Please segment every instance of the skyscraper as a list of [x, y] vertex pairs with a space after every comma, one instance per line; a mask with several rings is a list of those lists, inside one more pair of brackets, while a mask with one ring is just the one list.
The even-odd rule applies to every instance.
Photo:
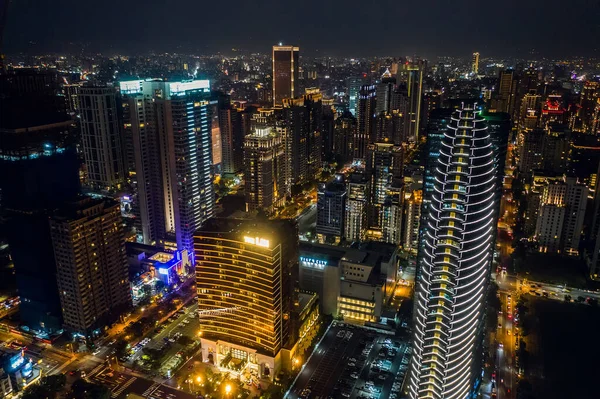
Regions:
[[480, 56], [479, 52], [474, 52], [472, 56], [472, 63], [471, 72], [476, 75], [479, 73], [479, 60]]
[[335, 176], [333, 180], [327, 183], [323, 183], [319, 185], [317, 197], [317, 211], [316, 232], [319, 242], [324, 243], [339, 243], [344, 234], [344, 225], [347, 190], [343, 175], [340, 174]]
[[288, 150], [291, 169], [291, 179], [293, 184], [301, 183], [320, 173], [322, 165], [322, 118], [323, 114], [322, 95], [317, 88], [307, 88], [305, 95], [295, 98], [287, 98], [283, 100], [283, 114], [284, 124], [287, 129], [290, 142]]
[[128, 268], [125, 251], [125, 241], [119, 204], [115, 201], [82, 197], [76, 201], [65, 205], [50, 217], [50, 229], [57, 268], [58, 284], [65, 329], [89, 336], [93, 331], [113, 322], [132, 305], [131, 292], [129, 284]]
[[118, 118], [119, 113], [115, 88], [103, 86], [82, 86], [78, 92], [78, 103], [81, 120], [81, 135], [82, 147], [87, 173], [87, 185], [92, 191], [107, 192], [114, 192], [121, 189], [126, 179], [125, 161], [122, 142], [121, 127]]
[[214, 213], [215, 200], [213, 186], [211, 132], [209, 105], [210, 86], [208, 80], [197, 80], [178, 82], [168, 82], [156, 80], [120, 82], [121, 95], [125, 96], [124, 107], [126, 134], [132, 134], [135, 151], [135, 175], [137, 190], [137, 200], [136, 211], [139, 215], [143, 242], [149, 243], [175, 239], [178, 248], [193, 251], [193, 232]]
[[361, 76], [354, 77], [349, 77], [346, 82], [348, 95], [348, 111], [354, 116], [356, 116], [356, 112], [359, 96], [359, 92], [361, 87], [364, 83], [364, 78]]
[[421, 125], [421, 113], [423, 93], [423, 78], [426, 65], [425, 61], [419, 59], [419, 61], [403, 64], [401, 72], [403, 86], [407, 99], [404, 127], [406, 140], [417, 143], [419, 140]]
[[352, 160], [354, 152], [353, 149], [353, 143], [356, 126], [356, 120], [350, 112], [346, 111], [335, 120], [334, 129], [334, 153], [336, 157], [342, 164]]
[[369, 183], [363, 173], [353, 173], [349, 178], [347, 191], [346, 212], [344, 226], [346, 240], [351, 242], [364, 240], [367, 227], [367, 222], [369, 199]]
[[497, 183], [492, 145], [485, 122], [476, 112], [476, 105], [464, 105], [453, 114], [448, 130], [443, 139], [436, 170], [435, 188], [427, 218], [430, 227], [425, 233], [425, 245], [420, 248], [422, 252], [415, 297], [415, 329], [413, 339], [413, 355], [409, 384], [410, 396], [415, 399], [427, 397], [451, 399], [464, 399], [473, 392], [481, 375], [481, 347], [483, 342], [484, 302], [489, 280], [496, 227], [496, 208], [498, 204], [495, 187]]
[[291, 46], [273, 46], [272, 57], [273, 68], [272, 75], [273, 105], [278, 106], [282, 105], [283, 99], [290, 98], [294, 98], [300, 94], [297, 87], [298, 83], [299, 61], [299, 47]]
[[21, 302], [19, 311], [21, 323], [36, 331], [52, 332], [62, 329], [62, 314], [57, 285], [56, 268], [48, 219], [51, 211], [76, 197], [80, 191], [79, 174], [79, 163], [76, 147], [79, 132], [75, 123], [66, 114], [64, 99], [61, 95], [57, 73], [23, 70], [16, 70], [0, 75], [0, 176], [1, 204], [7, 228], [6, 234], [15, 268], [15, 274]]
[[261, 209], [270, 215], [276, 208], [284, 205], [286, 196], [290, 193], [286, 183], [285, 166], [285, 144], [284, 137], [273, 128], [264, 123], [253, 128], [253, 132], [244, 139], [244, 171], [246, 211], [253, 212]]
[[365, 85], [360, 88], [356, 113], [357, 125], [353, 141], [354, 159], [360, 159], [364, 160], [367, 154], [367, 147], [373, 138], [375, 130], [376, 87], [372, 85]]
[[250, 113], [238, 108], [228, 98], [219, 103], [219, 122], [221, 137], [222, 165], [222, 172], [226, 175], [233, 175], [242, 171], [243, 165], [243, 153], [244, 137], [251, 132], [245, 130], [249, 129]]
[[499, 77], [497, 90], [495, 98], [493, 102], [496, 112], [505, 112], [512, 116], [515, 109], [517, 94], [518, 79], [514, 70], [509, 69], [501, 72]]
[[298, 248], [297, 227], [291, 221], [268, 221], [260, 222], [244, 220], [212, 218], [195, 233], [196, 260], [196, 278], [203, 357], [224, 368], [232, 368], [231, 361], [258, 371], [259, 377], [272, 379], [281, 367], [280, 350], [294, 342], [294, 324], [296, 318], [294, 312], [295, 292], [293, 284], [297, 277]]

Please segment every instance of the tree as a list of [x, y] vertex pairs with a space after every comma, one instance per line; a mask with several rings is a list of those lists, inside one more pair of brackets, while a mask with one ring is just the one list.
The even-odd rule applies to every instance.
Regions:
[[60, 392], [64, 389], [66, 382], [66, 376], [63, 374], [57, 374], [59, 375], [47, 376], [42, 378], [39, 384], [30, 386], [25, 390], [23, 394], [23, 398], [28, 399], [54, 399], [57, 395]]
[[177, 340], [178, 343], [183, 346], [187, 346], [190, 345], [194, 343], [194, 340], [188, 336], [186, 335], [181, 335]]
[[68, 397], [75, 399], [110, 399], [110, 390], [106, 386], [98, 384], [88, 382], [82, 379], [78, 379], [72, 384], [70, 396]]
[[145, 298], [149, 298], [151, 296], [152, 292], [152, 288], [150, 285], [146, 284], [144, 284], [142, 288], [142, 292]]
[[127, 353], [128, 344], [125, 340], [121, 339], [114, 344], [115, 352], [117, 358], [121, 358], [125, 356]]

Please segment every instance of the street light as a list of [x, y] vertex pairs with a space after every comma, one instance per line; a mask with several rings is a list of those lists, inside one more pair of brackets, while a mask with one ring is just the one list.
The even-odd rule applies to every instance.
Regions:
[[225, 388], [225, 392], [228, 397], [231, 392], [232, 388], [233, 387], [229, 384], [230, 383], [226, 384]]

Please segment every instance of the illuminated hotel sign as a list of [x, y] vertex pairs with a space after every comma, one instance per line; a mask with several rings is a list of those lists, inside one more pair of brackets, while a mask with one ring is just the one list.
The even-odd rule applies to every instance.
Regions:
[[300, 261], [304, 267], [317, 269], [322, 270], [327, 266], [327, 261], [316, 259], [304, 257], [300, 257]]
[[262, 238], [256, 237], [252, 237], [244, 236], [244, 242], [255, 245], [267, 248], [269, 248], [270, 242], [269, 244], [269, 240]]
[[169, 270], [166, 268], [159, 268], [158, 270], [159, 274], [167, 275], [169, 274]]

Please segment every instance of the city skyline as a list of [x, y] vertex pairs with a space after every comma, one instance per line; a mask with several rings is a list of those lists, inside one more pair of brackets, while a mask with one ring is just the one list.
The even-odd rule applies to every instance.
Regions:
[[[356, 2], [309, 2], [300, 7], [291, 7], [271, 0], [259, 7], [241, 2], [200, 4], [189, 0], [181, 1], [174, 5], [159, 1], [118, 3], [113, 1], [104, 2], [101, 7], [65, 0], [60, 8], [51, 3], [31, 6], [30, 2], [13, 2], [9, 5], [4, 42], [5, 52], [9, 54], [22, 52], [33, 53], [75, 51], [86, 48], [93, 52], [120, 53], [157, 52], [226, 53], [234, 48], [252, 51], [267, 51], [271, 46], [280, 42], [300, 46], [304, 54], [358, 57], [394, 54], [416, 54], [424, 57], [469, 55], [476, 50], [483, 56], [526, 56], [531, 54], [550, 57], [591, 56], [599, 52], [592, 38], [600, 36], [600, 25], [594, 21], [598, 15], [598, 5], [589, 7], [565, 6], [558, 0], [531, 3], [509, 2], [501, 7], [470, 0], [451, 4], [441, 0], [431, 1], [429, 5], [383, 2], [371, 5], [368, 13]], [[578, 40], [572, 40], [572, 36], [559, 29], [547, 28], [566, 24], [578, 28]], [[158, 15], [171, 15], [161, 19], [161, 29], [146, 30], [146, 23]], [[412, 33], [410, 42], [395, 39], [403, 31]], [[210, 32], [220, 32], [223, 25], [228, 26], [227, 34], [214, 35]], [[361, 25], [370, 31], [371, 35], [360, 35]], [[529, 31], [543, 31], [544, 35], [528, 35]], [[136, 15], [135, 19], [119, 20], [128, 15]], [[113, 16], [107, 11], [112, 9], [120, 11]], [[106, 23], [111, 23], [111, 29], [104, 29]], [[144, 33], [131, 36], [130, 32]]]

